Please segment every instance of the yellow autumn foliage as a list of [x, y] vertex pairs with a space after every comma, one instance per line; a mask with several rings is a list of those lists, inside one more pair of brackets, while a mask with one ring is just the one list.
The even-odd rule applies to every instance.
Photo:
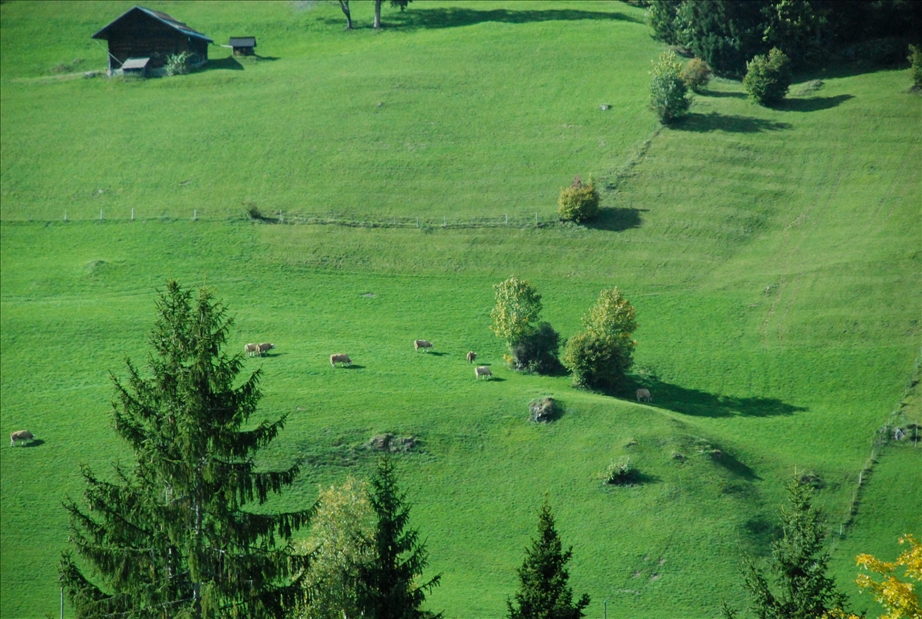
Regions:
[[[908, 580], [922, 581], [922, 545], [912, 534], [907, 534], [899, 539], [899, 544], [908, 544], [909, 548], [905, 551], [893, 562], [882, 561], [869, 554], [859, 554], [855, 561], [859, 567], [884, 577], [882, 581], [875, 580], [868, 574], [862, 573], [857, 576], [856, 582], [861, 590], [872, 592], [876, 600], [888, 610], [880, 619], [922, 619], [922, 608], [914, 584]], [[823, 619], [860, 619], [855, 615], [837, 611], [829, 615]], [[895, 574], [899, 567], [904, 568], [904, 580], [900, 580]]]

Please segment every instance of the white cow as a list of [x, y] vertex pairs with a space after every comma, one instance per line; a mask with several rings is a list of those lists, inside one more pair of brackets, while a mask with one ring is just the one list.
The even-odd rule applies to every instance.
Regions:
[[244, 349], [246, 356], [250, 357], [258, 353], [258, 344], [252, 343], [246, 343]]
[[652, 402], [652, 398], [651, 394], [649, 390], [645, 388], [641, 388], [636, 391], [636, 398], [638, 402]]
[[350, 365], [352, 364], [351, 360], [347, 354], [331, 354], [330, 359], [331, 365], [335, 368], [337, 363], [349, 364]]
[[485, 366], [479, 366], [475, 368], [475, 378], [478, 379], [483, 376], [488, 377], [492, 379], [493, 375], [489, 367]]
[[420, 348], [427, 349], [427, 350], [433, 348], [432, 343], [426, 340], [414, 340], [414, 347], [417, 352]]
[[274, 349], [276, 345], [269, 343], [261, 343], [257, 345], [257, 355], [261, 357], [270, 350]]
[[30, 431], [26, 430], [19, 430], [11, 433], [11, 447], [14, 446], [16, 441], [19, 440], [25, 441], [34, 439], [33, 435]]

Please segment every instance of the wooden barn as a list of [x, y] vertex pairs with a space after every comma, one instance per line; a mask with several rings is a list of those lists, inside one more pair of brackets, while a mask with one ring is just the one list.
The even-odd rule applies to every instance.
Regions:
[[191, 53], [190, 66], [197, 67], [204, 65], [208, 59], [208, 46], [213, 40], [165, 13], [135, 6], [95, 33], [92, 38], [108, 41], [108, 46], [110, 75], [120, 70], [127, 60], [149, 58], [146, 69], [150, 73], [157, 73], [166, 63], [169, 56], [185, 52]]
[[250, 56], [255, 54], [256, 41], [255, 37], [231, 37], [229, 40], [229, 45], [233, 50], [234, 55]]

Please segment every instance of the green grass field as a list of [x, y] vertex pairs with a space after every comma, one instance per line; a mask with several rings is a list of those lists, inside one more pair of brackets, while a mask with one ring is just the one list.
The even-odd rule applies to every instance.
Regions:
[[[922, 448], [887, 446], [862, 491], [858, 514], [838, 538], [875, 434], [899, 405], [919, 354], [922, 257], [922, 98], [908, 94], [908, 71], [822, 74], [823, 88], [802, 94], [797, 84], [783, 109], [767, 110], [748, 103], [738, 82], [719, 81], [695, 101], [689, 120], [661, 131], [645, 107], [650, 61], [660, 53], [640, 10], [620, 2], [552, 3], [415, 3], [403, 14], [385, 9], [385, 31], [372, 31], [370, 2], [355, 6], [356, 32], [345, 33], [338, 7], [320, 2], [155, 4], [221, 43], [230, 35], [256, 34], [262, 61], [226, 61], [229, 49], [213, 48], [214, 68], [182, 77], [133, 82], [81, 76], [105, 65], [105, 53], [88, 37], [132, 3], [3, 3], [0, 10], [0, 424], [5, 432], [28, 427], [42, 442], [30, 448], [0, 448], [0, 616], [38, 618], [58, 611], [57, 559], [67, 540], [62, 499], [80, 496], [79, 464], [103, 473], [127, 453], [110, 428], [111, 373], [124, 376], [124, 359], [144, 360], [156, 289], [168, 278], [213, 287], [236, 317], [236, 347], [253, 340], [275, 342], [274, 354], [247, 363], [264, 371], [263, 415], [290, 414], [286, 429], [265, 455], [266, 466], [307, 458], [304, 476], [276, 506], [306, 505], [319, 486], [370, 474], [376, 457], [362, 445], [379, 431], [419, 437], [421, 447], [398, 462], [413, 503], [412, 519], [431, 550], [430, 572], [444, 574], [428, 605], [451, 619], [502, 616], [544, 493], [549, 494], [564, 541], [573, 545], [572, 583], [593, 597], [587, 617], [635, 618], [710, 618], [722, 600], [744, 604], [737, 567], [740, 550], [764, 555], [774, 531], [785, 479], [795, 470], [815, 471], [824, 481], [817, 500], [829, 516], [835, 575], [858, 609], [877, 609], [853, 587], [854, 554], [869, 551], [892, 560], [900, 533], [922, 531]], [[603, 287], [618, 285], [638, 310], [636, 369], [650, 384], [654, 405], [573, 390], [567, 377], [526, 376], [503, 368], [503, 345], [488, 330], [493, 284], [513, 273], [530, 279], [543, 295], [545, 317], [567, 338]], [[593, 175], [603, 188], [603, 218], [591, 227], [525, 224], [552, 221], [557, 193], [576, 174]], [[249, 205], [269, 214], [325, 214], [361, 222], [421, 217], [421, 228], [282, 225], [245, 220]], [[631, 488], [606, 488], [599, 478], [610, 461], [627, 455], [647, 479]], [[554, 394], [567, 408], [560, 420], [542, 427], [527, 422], [529, 400]], [[475, 349], [499, 380], [477, 383], [463, 354]], [[430, 222], [499, 219], [509, 214], [510, 227], [441, 227]], [[327, 359], [331, 352], [349, 352], [356, 369], [332, 370]], [[413, 353], [414, 338], [431, 339], [438, 354]], [[919, 422], [917, 399], [905, 413]]]

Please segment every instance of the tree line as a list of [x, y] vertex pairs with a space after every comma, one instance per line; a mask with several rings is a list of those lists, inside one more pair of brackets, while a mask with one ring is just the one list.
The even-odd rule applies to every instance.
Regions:
[[718, 74], [742, 78], [748, 61], [758, 55], [765, 55], [774, 47], [791, 59], [795, 69], [820, 66], [837, 56], [857, 57], [879, 64], [893, 64], [904, 62], [908, 43], [919, 44], [922, 37], [922, 3], [906, 0], [707, 0], [651, 0], [643, 3], [648, 6], [649, 20], [656, 37], [667, 43], [686, 48], [708, 63]]
[[[157, 300], [157, 318], [149, 337], [150, 351], [144, 372], [127, 360], [128, 379], [112, 378], [115, 391], [112, 414], [115, 430], [133, 452], [130, 464], [116, 464], [108, 480], [83, 467], [84, 500], [64, 502], [70, 521], [69, 548], [62, 553], [59, 571], [62, 585], [80, 618], [146, 618], [439, 619], [441, 614], [423, 608], [428, 593], [440, 584], [441, 574], [422, 578], [429, 562], [426, 546], [410, 523], [410, 507], [393, 459], [382, 457], [370, 482], [352, 480], [321, 492], [316, 504], [291, 512], [251, 511], [292, 485], [300, 471], [298, 463], [278, 471], [259, 471], [254, 457], [282, 432], [287, 417], [251, 424], [261, 396], [259, 369], [242, 378], [243, 355], [223, 352], [233, 323], [225, 306], [203, 287], [198, 295], [170, 280]], [[772, 556], [765, 568], [749, 557], [744, 560], [742, 578], [751, 600], [750, 612], [760, 619], [858, 619], [846, 612], [844, 598], [826, 572], [830, 555], [824, 549], [825, 526], [807, 483], [795, 478], [788, 484], [789, 504], [781, 510], [782, 537], [772, 544]], [[590, 600], [587, 593], [575, 598], [567, 567], [574, 550], [563, 546], [547, 496], [538, 513], [538, 529], [517, 572], [517, 589], [507, 601], [507, 619], [581, 619]], [[861, 554], [858, 565], [885, 577], [881, 583], [862, 573], [858, 582], [893, 612], [886, 617], [920, 617], [919, 602], [911, 583], [895, 576], [896, 567], [905, 567], [907, 579], [922, 580], [922, 546], [909, 534], [900, 540], [911, 547], [892, 564]], [[613, 327], [633, 323], [633, 310], [615, 289], [604, 291], [583, 322], [589, 347], [632, 346], [629, 335]], [[493, 319], [514, 342], [536, 335], [540, 296], [517, 280], [497, 285], [497, 294], [508, 301]], [[300, 529], [311, 531], [306, 542], [294, 540]], [[724, 617], [735, 618], [738, 612], [724, 603]]]

